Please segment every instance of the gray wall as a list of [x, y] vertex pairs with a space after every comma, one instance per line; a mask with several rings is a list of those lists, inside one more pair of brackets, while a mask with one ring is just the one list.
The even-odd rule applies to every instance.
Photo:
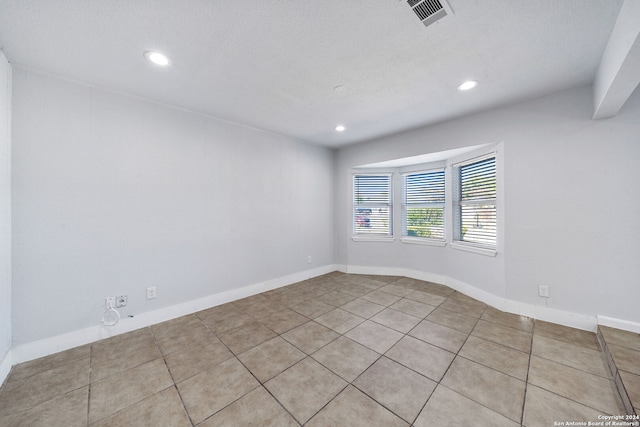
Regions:
[[[2, 52], [0, 52], [0, 363], [11, 348], [11, 196], [10, 121], [11, 99], [10, 101], [11, 68]], [[3, 377], [0, 372], [0, 384]]]
[[[130, 304], [122, 313], [137, 314], [334, 263], [333, 154], [330, 150], [279, 136], [20, 69], [13, 70], [13, 346], [99, 324], [106, 296], [128, 294]], [[157, 286], [158, 299], [145, 300], [145, 287]]]
[[[7, 190], [2, 206], [13, 208], [13, 303], [1, 298], [0, 315], [14, 317], [0, 326], [0, 356], [6, 352], [12, 327], [14, 346], [99, 324], [105, 296], [127, 294], [130, 302], [124, 314], [138, 314], [337, 262], [344, 265], [411, 269], [450, 277], [501, 298], [593, 316], [597, 314], [639, 322], [640, 284], [640, 199], [636, 183], [640, 182], [640, 93], [635, 93], [615, 119], [591, 121], [591, 89], [586, 87], [341, 149], [337, 152], [278, 136], [14, 67], [12, 111], [12, 202]], [[444, 248], [394, 243], [364, 243], [351, 241], [351, 170], [353, 166], [473, 145], [502, 143], [503, 231], [498, 256], [491, 257]], [[4, 249], [1, 277], [11, 277], [9, 244]], [[538, 283], [552, 286], [549, 301], [536, 296]], [[157, 286], [158, 298], [149, 302], [143, 297], [147, 286]], [[8, 234], [11, 223], [6, 214], [0, 225]], [[8, 164], [0, 184], [9, 188]], [[8, 278], [0, 292], [11, 295]], [[9, 150], [9, 137], [1, 141], [2, 150]], [[11, 105], [3, 98], [5, 111]]]
[[[527, 304], [538, 305], [590, 316], [602, 315], [640, 323], [640, 263], [638, 259], [640, 252], [640, 167], [640, 92], [636, 91], [616, 118], [592, 122], [592, 92], [590, 87], [583, 87], [527, 102], [344, 148], [337, 153], [336, 172], [336, 230], [338, 263], [352, 266], [395, 267], [442, 275], [468, 284], [499, 297]], [[393, 244], [351, 241], [351, 167], [467, 146], [502, 143], [503, 224], [502, 249], [495, 258], [444, 248], [403, 244], [397, 239]], [[551, 285], [551, 297], [547, 300], [537, 296], [538, 284]]]

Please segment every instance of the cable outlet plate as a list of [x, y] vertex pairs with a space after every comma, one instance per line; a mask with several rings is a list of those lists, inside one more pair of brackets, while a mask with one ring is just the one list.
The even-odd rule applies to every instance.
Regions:
[[539, 292], [538, 292], [540, 297], [549, 298], [550, 296], [550, 290], [548, 285], [539, 285]]
[[128, 302], [128, 296], [126, 295], [123, 295], [116, 297], [116, 307], [118, 308], [126, 306]]
[[116, 306], [116, 297], [108, 297], [106, 298], [105, 299], [105, 307], [106, 309], [115, 308]]

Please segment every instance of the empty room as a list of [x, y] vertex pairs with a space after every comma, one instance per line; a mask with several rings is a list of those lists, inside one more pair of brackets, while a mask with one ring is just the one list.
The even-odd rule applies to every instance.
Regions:
[[258, 426], [640, 426], [640, 62], [640, 0], [555, 1], [399, 0], [352, 1], [228, 0], [0, 0], [0, 426], [165, 426], [169, 427]]

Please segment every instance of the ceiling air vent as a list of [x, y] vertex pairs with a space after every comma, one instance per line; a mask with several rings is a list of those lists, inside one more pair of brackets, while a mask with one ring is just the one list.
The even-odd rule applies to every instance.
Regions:
[[406, 0], [406, 2], [415, 14], [426, 27], [446, 16], [452, 12], [445, 0]]

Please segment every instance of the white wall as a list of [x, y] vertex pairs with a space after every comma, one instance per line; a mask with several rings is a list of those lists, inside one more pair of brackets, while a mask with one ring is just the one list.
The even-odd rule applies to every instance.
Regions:
[[8, 355], [11, 347], [11, 166], [10, 121], [11, 99], [11, 68], [4, 55], [0, 51], [0, 385], [12, 361], [3, 362]]
[[[617, 117], [600, 121], [591, 121], [592, 96], [591, 87], [583, 87], [535, 100], [344, 148], [337, 153], [336, 178], [337, 262], [348, 266], [395, 267], [439, 274], [470, 285], [503, 299], [594, 317], [602, 315], [634, 322], [640, 322], [640, 206], [640, 170], [637, 166], [640, 155], [640, 91], [635, 92]], [[474, 145], [503, 143], [503, 250], [495, 258], [443, 248], [403, 244], [397, 240], [393, 243], [352, 242], [350, 203], [351, 193], [350, 172], [354, 166]], [[537, 296], [538, 284], [551, 285], [551, 297], [547, 300]]]
[[[13, 346], [99, 324], [106, 296], [128, 294], [129, 304], [122, 314], [137, 314], [334, 263], [333, 153], [329, 150], [271, 134], [16, 68], [13, 75]], [[145, 300], [145, 287], [157, 286], [156, 300]]]

